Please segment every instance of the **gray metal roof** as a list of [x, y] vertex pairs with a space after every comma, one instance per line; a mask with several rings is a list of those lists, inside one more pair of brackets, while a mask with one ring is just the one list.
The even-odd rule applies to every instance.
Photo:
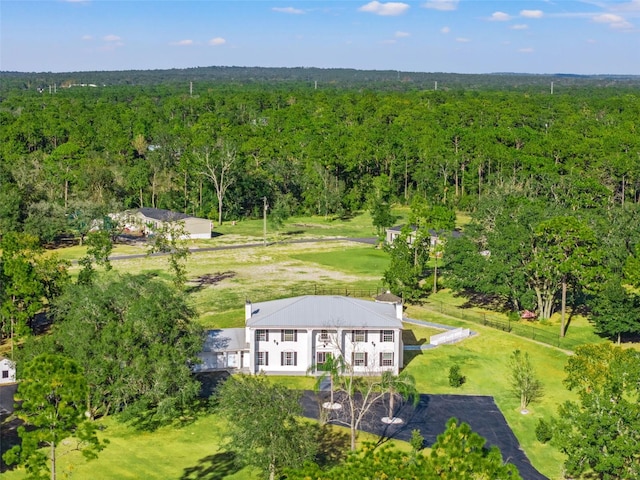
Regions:
[[183, 213], [168, 210], [145, 207], [136, 210], [146, 217], [152, 219], [162, 221], [170, 221], [183, 220], [191, 217]]
[[204, 343], [203, 352], [213, 352], [234, 351], [241, 350], [246, 348], [246, 337], [244, 328], [230, 328], [226, 329], [207, 330], [207, 335]]
[[252, 304], [252, 316], [247, 322], [247, 326], [254, 328], [337, 328], [372, 329], [379, 328], [402, 329], [402, 321], [396, 317], [396, 305], [381, 303], [341, 296], [320, 296], [308, 295]]

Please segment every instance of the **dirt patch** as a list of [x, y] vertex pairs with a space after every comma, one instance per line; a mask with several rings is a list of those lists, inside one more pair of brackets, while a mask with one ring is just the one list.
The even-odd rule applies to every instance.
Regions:
[[237, 272], [230, 271], [225, 272], [218, 272], [211, 274], [204, 274], [191, 281], [201, 286], [208, 285], [214, 285], [226, 279], [235, 277]]

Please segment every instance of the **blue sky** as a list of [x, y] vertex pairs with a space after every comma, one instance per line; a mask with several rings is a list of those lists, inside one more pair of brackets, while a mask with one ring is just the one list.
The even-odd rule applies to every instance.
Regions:
[[30, 72], [184, 68], [202, 66], [241, 66], [345, 68], [431, 72], [476, 73], [503, 72], [603, 74], [640, 74], [640, 0], [615, 1], [529, 0], [490, 1], [486, 0], [359, 1], [353, 0], [312, 1], [188, 0], [2, 0], [0, 4], [0, 70]]

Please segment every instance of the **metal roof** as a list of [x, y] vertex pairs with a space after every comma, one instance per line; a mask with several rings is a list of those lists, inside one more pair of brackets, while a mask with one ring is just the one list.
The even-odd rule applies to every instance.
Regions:
[[151, 219], [163, 221], [170, 221], [183, 220], [192, 217], [183, 213], [169, 210], [152, 208], [147, 207], [143, 207], [136, 210], [146, 217]]
[[246, 333], [244, 328], [229, 328], [227, 329], [221, 329], [209, 330], [208, 329], [203, 348], [203, 352], [211, 352], [234, 351], [241, 350], [246, 348]]
[[349, 328], [360, 329], [375, 328], [402, 329], [402, 321], [396, 317], [396, 306], [392, 304], [379, 303], [342, 296], [331, 296], [309, 295], [251, 304], [252, 314], [246, 323], [250, 328]]

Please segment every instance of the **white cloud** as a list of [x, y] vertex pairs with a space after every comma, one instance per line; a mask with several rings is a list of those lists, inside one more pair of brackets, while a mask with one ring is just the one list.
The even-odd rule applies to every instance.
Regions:
[[119, 42], [121, 41], [121, 37], [111, 34], [103, 37], [103, 40], [107, 42]]
[[459, 0], [430, 0], [423, 4], [424, 8], [432, 9], [442, 11], [451, 11], [456, 10], [459, 2]]
[[82, 38], [83, 41], [91, 41], [95, 38], [91, 35], [83, 35]]
[[303, 10], [292, 7], [275, 7], [271, 10], [280, 13], [293, 14], [300, 15], [298, 14], [302, 14], [306, 13]]
[[522, 48], [518, 50], [521, 53], [533, 53], [534, 51], [534, 49], [530, 47], [526, 47], [528, 48]]
[[603, 23], [608, 24], [611, 28], [618, 29], [627, 29], [632, 28], [633, 25], [622, 17], [618, 15], [614, 14], [607, 13], [594, 16], [592, 20], [597, 23]]
[[520, 16], [527, 18], [542, 18], [544, 15], [543, 11], [539, 10], [524, 10], [520, 11]]
[[178, 46], [190, 46], [194, 44], [193, 40], [189, 39], [186, 39], [171, 43], [171, 45]]
[[399, 2], [395, 2], [381, 3], [377, 1], [373, 1], [357, 9], [362, 12], [372, 13], [377, 15], [384, 16], [395, 16], [400, 15], [406, 12], [409, 8], [408, 4]]
[[382, 44], [393, 44], [397, 43], [397, 40], [393, 39], [389, 39], [379, 42]]
[[509, 21], [512, 17], [506, 13], [498, 11], [492, 14], [490, 18], [491, 21]]
[[216, 37], [214, 38], [213, 38], [207, 43], [211, 46], [218, 46], [226, 44], [226, 40], [224, 38], [220, 37]]
[[451, 27], [445, 26], [441, 28], [440, 31], [442, 34], [446, 34], [450, 33], [451, 29], [449, 28]]
[[515, 24], [509, 27], [509, 28], [513, 30], [525, 30], [529, 28], [528, 25], [524, 24]]
[[410, 35], [410, 33], [401, 31], [396, 31], [395, 33], [395, 37], [400, 38], [405, 37], [409, 37]]
[[456, 42], [462, 43], [466, 43], [470, 42], [470, 40], [469, 38], [461, 37], [457, 37], [456, 40]]

